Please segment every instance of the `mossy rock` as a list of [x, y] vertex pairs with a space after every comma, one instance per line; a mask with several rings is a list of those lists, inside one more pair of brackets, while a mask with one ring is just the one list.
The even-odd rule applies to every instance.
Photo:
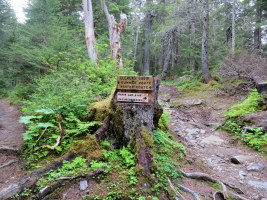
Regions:
[[100, 145], [98, 143], [95, 136], [91, 135], [87, 135], [84, 139], [80, 140], [77, 140], [73, 142], [73, 145], [70, 151], [77, 155], [82, 156], [88, 160], [88, 161], [95, 160], [99, 160], [103, 154], [103, 152]]

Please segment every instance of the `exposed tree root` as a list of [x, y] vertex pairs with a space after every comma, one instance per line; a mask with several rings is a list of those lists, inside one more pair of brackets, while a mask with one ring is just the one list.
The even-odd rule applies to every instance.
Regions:
[[175, 186], [173, 184], [170, 179], [167, 179], [168, 182], [171, 189], [175, 194], [177, 196], [176, 199], [177, 200], [181, 200], [179, 199], [186, 200], [178, 190], [176, 190]]
[[36, 183], [39, 177], [43, 174], [49, 171], [49, 170], [58, 168], [62, 166], [64, 160], [71, 160], [74, 156], [74, 154], [70, 153], [68, 153], [59, 160], [54, 162], [50, 165], [44, 168], [22, 178], [16, 182], [6, 186], [6, 187], [0, 190], [0, 200], [5, 199], [6, 199], [23, 191], [24, 188], [32, 188]]
[[96, 175], [100, 174], [104, 172], [105, 168], [100, 168], [87, 174], [82, 174], [77, 176], [71, 177], [63, 177], [56, 179], [56, 181], [50, 185], [45, 187], [41, 189], [37, 195], [38, 199], [42, 199], [46, 197], [46, 196], [50, 194], [58, 188], [62, 186], [62, 184], [66, 181], [71, 181], [80, 178], [87, 178], [87, 179]]
[[18, 155], [20, 153], [20, 149], [13, 148], [5, 146], [1, 146], [0, 149], [0, 153], [4, 153], [10, 155]]
[[194, 179], [198, 179], [208, 181], [215, 183], [217, 183], [221, 185], [222, 189], [223, 198], [226, 199], [230, 196], [231, 196], [239, 200], [249, 200], [245, 198], [236, 193], [233, 192], [227, 189], [226, 185], [222, 182], [209, 176], [209, 175], [203, 173], [197, 172], [186, 173], [181, 170], [179, 171], [183, 174], [182, 175], [188, 178]]
[[6, 163], [0, 166], [0, 169], [8, 166], [16, 162], [18, 162], [18, 160], [11, 160]]
[[200, 200], [200, 199], [197, 193], [191, 190], [183, 185], [179, 184], [176, 185], [180, 187], [179, 188], [185, 192], [189, 193], [193, 196], [194, 200]]
[[103, 125], [97, 129], [97, 130], [94, 134], [96, 137], [98, 141], [103, 141], [105, 137], [105, 134], [108, 129], [110, 121], [110, 117], [108, 115], [104, 120]]

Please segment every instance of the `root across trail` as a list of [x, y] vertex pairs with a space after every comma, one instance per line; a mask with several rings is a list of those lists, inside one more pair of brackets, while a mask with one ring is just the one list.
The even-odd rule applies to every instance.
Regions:
[[[229, 196], [235, 197], [237, 199], [262, 200], [267, 198], [267, 157], [245, 146], [240, 142], [234, 141], [228, 133], [217, 129], [225, 121], [224, 114], [232, 105], [243, 101], [246, 97], [245, 95], [232, 95], [217, 93], [216, 91], [207, 89], [206, 91], [186, 93], [181, 94], [178, 90], [175, 85], [161, 84], [160, 91], [160, 99], [164, 109], [168, 111], [171, 119], [170, 128], [175, 138], [181, 142], [187, 149], [187, 153], [182, 165], [181, 169], [184, 173], [183, 183], [180, 184], [181, 194], [187, 200], [196, 199], [192, 193], [200, 195], [202, 199], [209, 200], [224, 198], [227, 192]], [[259, 163], [266, 167], [259, 170], [249, 170], [248, 166]], [[232, 163], [230, 159], [234, 157], [242, 158], [239, 164]], [[186, 188], [190, 190], [185, 192]], [[183, 185], [185, 190], [182, 189]]]

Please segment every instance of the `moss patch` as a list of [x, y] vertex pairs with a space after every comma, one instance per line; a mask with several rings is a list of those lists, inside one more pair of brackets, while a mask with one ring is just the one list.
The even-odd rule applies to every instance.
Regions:
[[87, 135], [84, 139], [80, 140], [77, 140], [73, 142], [73, 147], [72, 145], [71, 152], [72, 152], [87, 159], [88, 161], [95, 160], [99, 160], [103, 154], [103, 152], [94, 135]]
[[114, 88], [108, 98], [104, 100], [97, 102], [94, 103], [90, 105], [89, 109], [90, 111], [89, 116], [90, 120], [95, 121], [104, 121], [105, 117], [109, 115], [111, 112], [111, 103], [115, 92], [115, 88]]

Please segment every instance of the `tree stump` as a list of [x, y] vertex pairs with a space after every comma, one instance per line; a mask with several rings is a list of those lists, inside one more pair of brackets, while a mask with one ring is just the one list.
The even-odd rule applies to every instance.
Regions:
[[[119, 89], [117, 88], [110, 103], [109, 114], [106, 118], [105, 122], [99, 130], [105, 130], [105, 137], [97, 130], [96, 138], [99, 134], [100, 139], [106, 138], [114, 148], [120, 148], [124, 146], [129, 146], [135, 154], [137, 162], [139, 172], [141, 172], [145, 175], [150, 175], [153, 167], [153, 157], [152, 148], [154, 144], [153, 139], [152, 131], [157, 128], [159, 119], [161, 117], [163, 110], [159, 104], [157, 99], [159, 87], [159, 80], [155, 78], [153, 80], [153, 87], [150, 91], [144, 90], [135, 90]], [[138, 94], [143, 93], [144, 98], [148, 97], [147, 102], [123, 102], [119, 101], [118, 96], [119, 92], [134, 94]], [[97, 110], [92, 112], [97, 113]]]

